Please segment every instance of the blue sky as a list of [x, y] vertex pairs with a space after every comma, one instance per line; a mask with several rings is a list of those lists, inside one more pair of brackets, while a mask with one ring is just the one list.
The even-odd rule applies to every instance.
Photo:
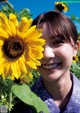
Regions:
[[[15, 10], [19, 11], [24, 8], [26, 8], [30, 9], [30, 13], [34, 16], [31, 17], [34, 18], [39, 15], [39, 14], [47, 11], [55, 9], [54, 8], [54, 2], [57, 1], [62, 1], [60, 0], [8, 0], [13, 6]], [[76, 17], [80, 18], [80, 11], [79, 13], [80, 9], [80, 0], [66, 0], [67, 1], [71, 1], [68, 3], [69, 9], [70, 10], [66, 13], [65, 13], [67, 16], [71, 16], [71, 14], [75, 15]], [[80, 23], [79, 22], [75, 22], [75, 23], [77, 27], [79, 32], [80, 32]], [[62, 0], [64, 1], [66, 1], [64, 0]]]

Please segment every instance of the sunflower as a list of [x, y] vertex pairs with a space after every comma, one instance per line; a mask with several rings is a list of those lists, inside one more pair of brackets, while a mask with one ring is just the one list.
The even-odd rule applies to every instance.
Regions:
[[68, 7], [66, 3], [60, 2], [55, 2], [55, 7], [58, 11], [63, 12], [61, 11], [67, 12], [68, 11]]
[[36, 27], [35, 25], [31, 27], [30, 27], [32, 22], [32, 18], [28, 19], [25, 17], [24, 17], [19, 21], [18, 21], [16, 16], [15, 15], [11, 13], [9, 16], [9, 18], [2, 12], [0, 12], [0, 74], [4, 79], [8, 77], [10, 77], [12, 79], [19, 78], [23, 75], [28, 74], [30, 73], [32, 69], [36, 69], [38, 68], [36, 67], [41, 65], [40, 60], [43, 56], [42, 51], [43, 53], [43, 49], [44, 50], [42, 46], [45, 44], [45, 40], [44, 40], [40, 38], [42, 35], [42, 30], [40, 29], [36, 29]]
[[33, 75], [30, 73], [29, 72], [28, 76], [23, 75], [23, 76], [20, 77], [20, 83], [25, 83], [29, 84], [33, 79]]
[[77, 62], [79, 60], [78, 56], [73, 56], [73, 62]]

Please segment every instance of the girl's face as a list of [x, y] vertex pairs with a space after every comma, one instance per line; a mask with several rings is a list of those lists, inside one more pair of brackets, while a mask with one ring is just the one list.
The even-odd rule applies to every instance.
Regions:
[[50, 38], [48, 33], [45, 31], [46, 29], [45, 25], [43, 31], [43, 36], [46, 41], [46, 43], [44, 47], [44, 51], [43, 54], [44, 56], [41, 60], [41, 65], [42, 66], [38, 67], [38, 71], [39, 71], [44, 80], [50, 81], [55, 80], [53, 81], [57, 80], [63, 76], [69, 75], [70, 74], [69, 71], [70, 67], [72, 63], [73, 56], [75, 56], [77, 52], [77, 47], [74, 47], [74, 48], [68, 43], [64, 43], [63, 41], [56, 38]]

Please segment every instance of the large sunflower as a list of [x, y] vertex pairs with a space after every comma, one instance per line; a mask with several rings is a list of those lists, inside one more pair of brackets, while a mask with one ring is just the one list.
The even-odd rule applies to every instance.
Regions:
[[4, 79], [8, 77], [9, 75], [12, 79], [17, 78], [17, 79], [22, 75], [27, 74], [33, 69], [37, 69], [37, 66], [40, 66], [40, 61], [39, 61], [43, 56], [42, 51], [44, 50], [42, 46], [45, 44], [45, 40], [44, 40], [40, 38], [42, 34], [41, 30], [40, 29], [36, 29], [36, 26], [34, 26], [30, 27], [32, 22], [32, 19], [28, 19], [24, 17], [19, 21], [17, 19], [15, 15], [14, 14], [10, 14], [8, 19], [7, 16], [2, 12], [0, 12], [0, 75], [2, 75]]

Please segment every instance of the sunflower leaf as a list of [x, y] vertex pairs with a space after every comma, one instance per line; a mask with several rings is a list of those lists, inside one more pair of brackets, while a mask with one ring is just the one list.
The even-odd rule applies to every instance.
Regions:
[[9, 2], [8, 2], [3, 6], [1, 7], [1, 11], [3, 11], [9, 18], [9, 14], [12, 13], [16, 15], [17, 17], [18, 13], [15, 9], [14, 9], [12, 4]]
[[21, 10], [19, 14], [19, 18], [25, 17], [30, 18], [31, 18], [32, 14], [30, 14], [30, 10], [26, 8], [25, 8]]
[[49, 113], [47, 105], [35, 94], [30, 90], [29, 86], [28, 86], [25, 84], [21, 85], [13, 85], [11, 89], [13, 94], [16, 96], [25, 103], [34, 107], [35, 107], [35, 108], [37, 112], [37, 113], [43, 111], [45, 113]]

